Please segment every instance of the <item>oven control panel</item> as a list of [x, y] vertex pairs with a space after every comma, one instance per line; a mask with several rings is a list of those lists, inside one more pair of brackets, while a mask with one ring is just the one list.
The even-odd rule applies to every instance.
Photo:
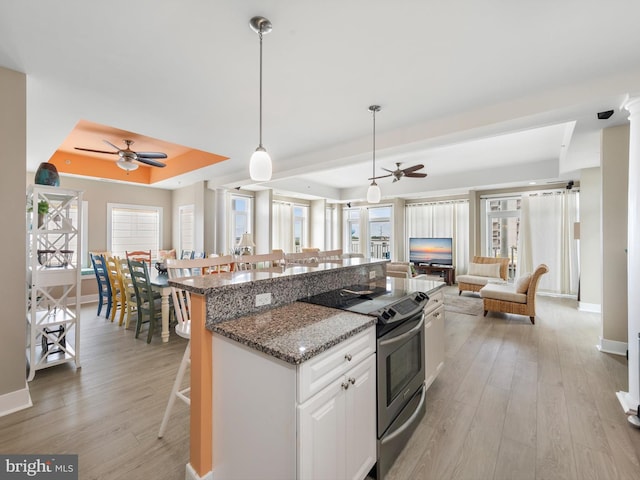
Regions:
[[429, 298], [427, 294], [423, 292], [417, 292], [386, 307], [381, 309], [375, 313], [378, 318], [380, 323], [393, 323], [402, 321], [415, 315], [421, 311], [429, 300]]

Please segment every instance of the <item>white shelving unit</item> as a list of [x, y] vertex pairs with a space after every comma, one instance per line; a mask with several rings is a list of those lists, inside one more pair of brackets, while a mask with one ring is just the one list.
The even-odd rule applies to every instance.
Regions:
[[[37, 370], [68, 362], [75, 362], [76, 369], [80, 367], [80, 337], [79, 332], [80, 302], [74, 302], [81, 297], [81, 249], [82, 191], [39, 185], [30, 185], [27, 190], [27, 204], [32, 211], [27, 213], [27, 230], [26, 234], [27, 248], [27, 285], [26, 314], [28, 333], [27, 355], [29, 363], [28, 381], [32, 380]], [[38, 214], [39, 206], [47, 204], [48, 213]]]

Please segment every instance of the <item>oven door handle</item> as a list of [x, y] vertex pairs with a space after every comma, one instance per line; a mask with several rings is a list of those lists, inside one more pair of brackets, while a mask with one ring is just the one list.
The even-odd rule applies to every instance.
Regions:
[[424, 323], [424, 314], [422, 314], [421, 319], [417, 326], [406, 332], [398, 336], [385, 340], [380, 341], [380, 346], [385, 346], [400, 342], [409, 337], [413, 335], [419, 330], [421, 329]]
[[381, 445], [385, 444], [392, 441], [406, 430], [411, 427], [416, 418], [420, 413], [425, 402], [426, 396], [426, 388], [423, 384], [422, 388], [422, 392], [420, 401], [417, 407], [413, 413], [401, 427], [390, 435], [386, 437], [381, 440]]

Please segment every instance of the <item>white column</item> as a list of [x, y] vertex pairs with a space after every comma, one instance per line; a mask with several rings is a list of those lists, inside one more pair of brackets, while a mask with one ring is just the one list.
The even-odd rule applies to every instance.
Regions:
[[640, 403], [639, 335], [640, 331], [640, 297], [638, 293], [640, 286], [640, 211], [637, 207], [640, 203], [640, 96], [629, 96], [624, 106], [630, 112], [629, 165], [628, 204], [628, 288], [628, 376], [629, 392], [618, 392], [617, 396], [624, 409], [628, 414], [631, 409], [635, 410]]

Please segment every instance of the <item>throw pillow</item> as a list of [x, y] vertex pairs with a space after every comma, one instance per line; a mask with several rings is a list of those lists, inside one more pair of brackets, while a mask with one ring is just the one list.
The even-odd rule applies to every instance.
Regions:
[[527, 274], [522, 275], [516, 282], [516, 286], [515, 284], [517, 294], [518, 293], [523, 293], [523, 294], [527, 293], [528, 289], [531, 279], [531, 274]]
[[496, 263], [487, 264], [471, 263], [470, 262], [468, 275], [499, 278], [500, 276], [500, 264]]

